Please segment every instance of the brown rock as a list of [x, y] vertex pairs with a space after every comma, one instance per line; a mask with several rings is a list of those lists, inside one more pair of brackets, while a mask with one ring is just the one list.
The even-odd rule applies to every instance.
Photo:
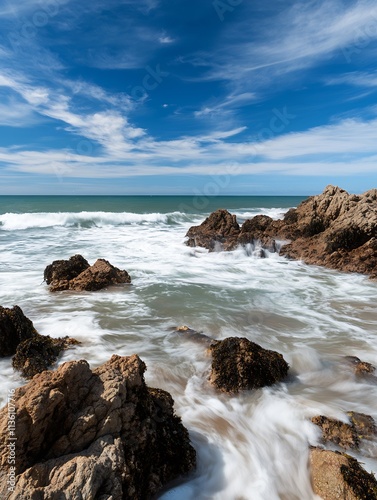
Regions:
[[146, 367], [137, 355], [127, 357], [115, 356], [93, 371], [85, 360], [65, 363], [55, 371], [46, 371], [34, 377], [27, 385], [17, 389], [14, 396], [16, 429], [15, 454], [15, 471], [17, 484], [13, 492], [7, 490], [7, 479], [9, 471], [8, 424], [8, 407], [3, 408], [0, 412], [0, 499], [58, 498], [62, 491], [70, 498], [106, 499], [121, 500], [125, 498], [148, 499], [169, 481], [191, 471], [195, 466], [195, 452], [190, 444], [188, 434], [173, 410], [173, 401], [170, 395], [164, 391], [148, 388], [145, 384], [143, 374]]
[[176, 328], [174, 328], [174, 331], [178, 333], [180, 337], [182, 337], [188, 340], [204, 344], [210, 344], [214, 341], [213, 340], [212, 338], [206, 335], [201, 332], [196, 331], [185, 325], [183, 325]]
[[232, 393], [236, 393], [240, 390], [258, 388], [271, 385], [284, 379], [288, 373], [289, 366], [281, 354], [274, 351], [267, 350], [245, 338], [230, 337], [222, 341], [214, 341], [209, 349], [212, 355], [212, 366], [209, 381], [218, 389], [224, 392]]
[[16, 370], [20, 371], [22, 376], [26, 378], [31, 378], [38, 373], [48, 369], [52, 365], [54, 364], [62, 351], [73, 345], [79, 344], [80, 342], [72, 338], [67, 337], [54, 339], [49, 336], [43, 336], [38, 334], [32, 338], [25, 340], [18, 345], [15, 356], [12, 359], [12, 365]]
[[357, 434], [359, 439], [372, 439], [376, 436], [377, 432], [377, 428], [374, 419], [369, 415], [361, 413], [350, 411], [352, 412], [347, 412], [348, 417], [349, 416], [351, 424], [354, 428]]
[[32, 321], [26, 317], [20, 307], [16, 305], [12, 309], [6, 308], [0, 306], [0, 357], [10, 356], [15, 354], [17, 347], [23, 340], [34, 338], [37, 334], [37, 332], [33, 325]]
[[128, 273], [113, 266], [107, 261], [103, 259], [98, 259], [92, 267], [81, 255], [76, 255], [67, 260], [55, 261], [45, 269], [44, 276], [45, 281], [50, 285], [49, 289], [53, 292], [66, 290], [87, 291], [96, 291], [112, 285], [131, 283], [131, 278]]
[[103, 259], [98, 259], [95, 263], [69, 282], [69, 289], [71, 290], [84, 291], [82, 290], [90, 291], [94, 291], [102, 289], [112, 285], [128, 283], [131, 283], [131, 279], [127, 271], [119, 269], [113, 266], [107, 261]]
[[373, 474], [366, 472], [355, 459], [345, 454], [337, 452], [313, 448], [310, 453], [310, 462], [313, 488], [314, 492], [324, 500], [373, 500], [377, 499], [377, 482]]
[[322, 436], [324, 442], [330, 441], [346, 449], [355, 449], [359, 447], [360, 440], [357, 432], [355, 426], [344, 422], [321, 415], [322, 416], [316, 416], [312, 418], [312, 422], [317, 425], [322, 429]]
[[190, 247], [199, 246], [209, 249], [211, 251], [218, 249], [222, 249], [229, 250], [234, 248], [237, 244], [237, 239], [240, 229], [235, 216], [230, 214], [227, 210], [219, 209], [211, 214], [200, 226], [194, 226], [190, 228], [186, 235], [189, 238], [186, 243]]
[[258, 242], [260, 243], [262, 248], [270, 251], [271, 252], [276, 252], [277, 250], [275, 239], [270, 236], [272, 234], [276, 232], [274, 228], [275, 226], [273, 219], [264, 215], [258, 215], [251, 219], [245, 221], [241, 228], [238, 238], [238, 244], [242, 245], [251, 244]]
[[375, 367], [370, 363], [362, 361], [357, 357], [355, 356], [346, 356], [345, 359], [352, 365], [354, 369], [355, 375], [363, 377], [373, 375], [375, 371]]

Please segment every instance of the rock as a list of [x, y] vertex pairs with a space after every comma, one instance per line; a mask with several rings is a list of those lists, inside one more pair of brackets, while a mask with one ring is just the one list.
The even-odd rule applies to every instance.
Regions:
[[59, 498], [63, 491], [67, 498], [80, 498], [121, 500], [125, 498], [140, 499], [149, 499], [168, 482], [193, 470], [195, 466], [195, 451], [190, 445], [188, 433], [173, 410], [173, 400], [166, 391], [148, 388], [144, 381], [145, 365], [138, 356], [121, 357], [114, 355], [108, 362], [92, 371], [86, 361], [66, 362], [55, 371], [46, 371], [36, 376], [26, 385], [16, 390], [14, 395], [16, 430], [14, 445], [16, 485], [13, 493], [7, 490], [7, 479], [9, 471], [8, 414], [9, 408], [5, 407], [0, 412], [0, 498], [8, 500], [40, 498]]
[[214, 341], [209, 349], [212, 356], [212, 365], [209, 380], [216, 388], [224, 392], [232, 393], [236, 393], [240, 390], [258, 388], [271, 385], [284, 379], [288, 373], [289, 366], [281, 354], [274, 351], [267, 350], [245, 338], [230, 337], [222, 341]]
[[351, 424], [354, 428], [357, 434], [359, 439], [367, 439], [369, 440], [374, 438], [377, 434], [377, 428], [374, 419], [369, 415], [361, 413], [351, 411], [346, 413], [349, 416]]
[[311, 421], [322, 429], [322, 437], [324, 442], [330, 441], [346, 449], [358, 449], [360, 441], [356, 429], [353, 425], [321, 415], [322, 416], [314, 416]]
[[178, 333], [180, 337], [182, 337], [188, 340], [193, 341], [200, 343], [206, 344], [210, 344], [214, 341], [213, 340], [212, 338], [202, 333], [192, 329], [185, 325], [177, 327], [173, 330]]
[[357, 460], [345, 454], [334, 451], [323, 450], [318, 448], [313, 448], [310, 452], [310, 462], [313, 490], [318, 495], [324, 500], [359, 500], [363, 499], [368, 500], [373, 500], [377, 499], [377, 482], [374, 476], [363, 469], [357, 461]]
[[38, 373], [48, 369], [52, 365], [55, 363], [60, 353], [64, 350], [73, 345], [81, 344], [80, 342], [72, 338], [67, 337], [55, 339], [48, 336], [43, 336], [38, 334], [30, 339], [25, 340], [18, 345], [15, 355], [12, 360], [12, 365], [16, 370], [20, 371], [22, 376], [26, 378], [31, 378]]
[[[239, 231], [235, 217], [225, 210], [219, 210], [210, 215], [201, 226], [193, 227], [187, 232], [189, 246], [202, 246], [211, 250], [218, 247], [227, 250], [232, 250], [238, 245], [246, 245], [258, 241], [263, 248], [272, 251], [277, 251], [291, 259], [302, 260], [308, 264], [321, 265], [332, 269], [369, 275], [373, 279], [377, 279], [377, 189], [373, 189], [359, 196], [351, 195], [344, 190], [330, 185], [320, 195], [310, 197], [294, 209], [290, 209], [285, 215], [283, 220], [274, 220], [262, 214], [244, 222]], [[279, 251], [275, 240], [287, 240]]]
[[56, 282], [65, 282], [75, 278], [89, 267], [89, 263], [80, 255], [74, 255], [68, 260], [59, 260], [53, 261], [53, 263], [47, 266], [44, 272], [44, 279], [48, 285], [52, 284]]
[[367, 362], [361, 361], [358, 357], [354, 356], [346, 356], [345, 359], [352, 365], [354, 369], [355, 375], [360, 376], [368, 376], [373, 375], [375, 371], [375, 367], [371, 364]]
[[66, 290], [85, 291], [96, 291], [112, 285], [131, 283], [131, 278], [126, 270], [121, 270], [113, 266], [107, 261], [103, 259], [98, 259], [92, 267], [81, 255], [76, 255], [67, 260], [55, 261], [44, 270], [44, 278], [46, 283], [50, 285], [49, 289], [53, 292]]
[[237, 245], [237, 238], [240, 232], [240, 228], [237, 222], [235, 215], [231, 215], [227, 210], [219, 209], [211, 214], [200, 226], [194, 226], [190, 228], [186, 235], [189, 239], [186, 243], [190, 247], [199, 246], [209, 249], [211, 251], [219, 249], [231, 250]]
[[32, 321], [26, 317], [20, 307], [16, 305], [12, 309], [6, 308], [0, 306], [0, 357], [4, 357], [14, 355], [19, 344], [26, 339], [30, 339], [37, 335], [37, 332], [33, 325]]

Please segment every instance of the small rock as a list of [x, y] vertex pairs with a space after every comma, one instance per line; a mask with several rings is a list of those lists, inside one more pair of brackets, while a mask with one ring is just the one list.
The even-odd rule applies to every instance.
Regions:
[[371, 364], [367, 362], [361, 361], [358, 357], [354, 356], [346, 356], [345, 359], [352, 365], [354, 369], [355, 375], [360, 376], [365, 376], [372, 375], [375, 371], [375, 367]]
[[224, 392], [232, 393], [236, 393], [240, 390], [247, 389], [253, 389], [271, 385], [284, 379], [288, 373], [289, 366], [281, 354], [274, 351], [267, 350], [245, 338], [230, 337], [222, 341], [214, 341], [209, 349], [212, 356], [212, 366], [209, 380], [216, 388]]
[[314, 416], [311, 421], [322, 429], [322, 436], [324, 442], [330, 441], [346, 449], [355, 449], [359, 447], [360, 441], [356, 430], [354, 426], [335, 419], [329, 418], [322, 415], [320, 416]]
[[44, 279], [49, 286], [52, 282], [69, 281], [77, 276], [89, 267], [89, 263], [80, 255], [74, 255], [68, 260], [58, 260], [54, 261], [49, 265], [46, 268], [44, 272]]
[[351, 424], [355, 429], [360, 439], [372, 439], [376, 436], [377, 432], [377, 428], [374, 419], [369, 415], [361, 413], [351, 411], [346, 413], [349, 416]]

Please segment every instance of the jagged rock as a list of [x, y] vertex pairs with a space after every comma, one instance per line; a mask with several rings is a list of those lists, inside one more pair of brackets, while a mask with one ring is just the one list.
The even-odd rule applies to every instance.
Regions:
[[371, 474], [364, 470], [356, 460], [348, 455], [333, 451], [324, 450], [317, 448], [312, 448], [310, 452], [310, 462], [313, 490], [318, 495], [324, 500], [359, 500], [363, 499], [368, 500], [373, 500], [377, 499], [377, 482], [373, 474]]
[[108, 362], [92, 371], [86, 361], [66, 362], [55, 371], [46, 371], [36, 376], [26, 385], [16, 390], [14, 394], [16, 430], [14, 448], [16, 485], [13, 492], [8, 492], [7, 479], [9, 471], [8, 414], [9, 408], [5, 407], [0, 412], [0, 497], [5, 500], [44, 498], [59, 498], [63, 491], [68, 498], [79, 498], [123, 500], [124, 498], [149, 499], [166, 483], [193, 470], [195, 466], [195, 451], [190, 445], [188, 433], [173, 410], [173, 400], [167, 392], [146, 387], [143, 375], [146, 367], [137, 355], [122, 357], [114, 355]]
[[245, 338], [230, 337], [222, 341], [214, 341], [209, 348], [212, 358], [212, 365], [209, 380], [216, 388], [224, 392], [232, 393], [236, 393], [240, 390], [258, 388], [271, 385], [284, 379], [288, 373], [289, 366], [281, 354], [274, 351], [267, 350]]
[[373, 375], [375, 371], [375, 367], [370, 363], [362, 361], [357, 357], [355, 356], [346, 356], [345, 359], [352, 365], [354, 369], [355, 375], [363, 377]]
[[346, 413], [349, 416], [351, 424], [354, 428], [357, 433], [359, 439], [367, 439], [369, 440], [374, 438], [377, 434], [377, 428], [374, 419], [369, 415], [361, 413], [351, 411]]
[[27, 339], [30, 339], [37, 335], [37, 332], [33, 325], [32, 321], [26, 317], [20, 307], [16, 305], [11, 309], [0, 306], [0, 357], [10, 356], [15, 354], [17, 347], [21, 342]]
[[[49, 265], [46, 268], [44, 272], [44, 279], [48, 285], [59, 282], [68, 282], [76, 277], [90, 266], [86, 259], [80, 255], [74, 255], [68, 260], [58, 260], [54, 261]], [[57, 284], [54, 286], [57, 287]]]
[[186, 235], [189, 239], [187, 241], [187, 245], [192, 247], [199, 246], [209, 249], [211, 251], [215, 250], [219, 248], [227, 250], [233, 249], [237, 244], [237, 238], [240, 232], [240, 228], [237, 222], [235, 215], [231, 215], [227, 210], [219, 209], [211, 214], [200, 226], [194, 226], [190, 228]]
[[291, 259], [302, 260], [308, 264], [322, 265], [332, 269], [365, 274], [377, 280], [377, 189], [373, 189], [359, 196], [351, 195], [344, 190], [330, 185], [319, 195], [308, 198], [295, 209], [291, 209], [285, 214], [284, 219], [275, 221], [266, 216], [257, 216], [245, 222], [239, 231], [236, 218], [224, 210], [214, 212], [199, 226], [190, 228], [187, 234], [189, 238], [187, 244], [191, 246], [201, 246], [211, 249], [216, 248], [217, 241], [223, 250], [233, 250], [238, 244], [245, 245], [258, 240], [262, 247], [271, 251], [277, 251], [275, 240], [288, 240], [279, 252]]
[[79, 344], [80, 342], [72, 338], [67, 337], [54, 339], [49, 336], [43, 336], [38, 334], [32, 338], [25, 340], [18, 345], [15, 356], [12, 359], [12, 365], [16, 370], [20, 371], [22, 376], [26, 378], [31, 378], [38, 373], [48, 369], [52, 365], [55, 363], [60, 353], [64, 350], [73, 345]]
[[330, 441], [346, 449], [355, 449], [359, 447], [360, 441], [356, 429], [353, 425], [321, 415], [322, 416], [316, 416], [312, 418], [312, 422], [321, 428], [322, 432], [322, 437], [324, 442]]
[[44, 274], [45, 281], [50, 285], [49, 289], [53, 292], [66, 290], [85, 291], [96, 291], [112, 285], [131, 283], [131, 278], [127, 271], [116, 268], [107, 261], [103, 259], [98, 259], [92, 267], [81, 255], [76, 255], [67, 260], [55, 261], [50, 265], [46, 267]]

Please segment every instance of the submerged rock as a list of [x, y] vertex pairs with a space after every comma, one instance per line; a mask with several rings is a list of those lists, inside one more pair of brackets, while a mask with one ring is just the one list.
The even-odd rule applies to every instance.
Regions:
[[288, 373], [289, 366], [280, 353], [273, 351], [267, 350], [245, 338], [230, 337], [222, 341], [214, 341], [209, 348], [212, 358], [212, 365], [209, 380], [216, 388], [224, 392], [235, 393], [245, 389], [253, 389], [271, 385], [284, 379]]
[[173, 410], [173, 400], [167, 392], [146, 387], [143, 376], [146, 366], [137, 355], [122, 357], [114, 355], [108, 362], [92, 371], [86, 361], [66, 362], [55, 371], [46, 371], [36, 376], [26, 385], [16, 390], [14, 396], [15, 407], [16, 437], [14, 448], [16, 485], [12, 493], [7, 488], [7, 478], [9, 473], [8, 422], [8, 407], [3, 408], [0, 413], [0, 498], [10, 500], [25, 498], [60, 498], [61, 492], [68, 498], [106, 499], [121, 500], [126, 498], [139, 499], [149, 499], [168, 482], [195, 469], [196, 455], [190, 443], [188, 433]]
[[237, 245], [237, 238], [240, 232], [240, 228], [237, 222], [235, 215], [231, 215], [227, 210], [219, 209], [211, 214], [200, 226], [194, 226], [190, 228], [186, 235], [188, 238], [187, 245], [192, 247], [199, 246], [209, 249], [211, 251], [219, 249], [231, 250]]
[[318, 495], [324, 500], [359, 500], [363, 499], [368, 500], [373, 500], [377, 499], [377, 482], [374, 476], [363, 469], [357, 460], [345, 454], [334, 451], [323, 450], [318, 448], [313, 448], [310, 452], [310, 462], [313, 490]]
[[210, 344], [214, 341], [213, 340], [212, 338], [206, 335], [201, 332], [196, 331], [185, 325], [184, 325], [177, 327], [173, 330], [179, 334], [179, 336], [183, 337], [188, 340], [194, 341], [200, 343], [206, 344]]
[[56, 362], [61, 352], [73, 345], [79, 344], [80, 342], [72, 338], [67, 337], [54, 339], [49, 336], [43, 336], [38, 333], [35, 337], [25, 340], [18, 345], [16, 353], [12, 360], [12, 365], [16, 370], [20, 371], [22, 376], [26, 378], [31, 378], [35, 375], [47, 369]]
[[366, 377], [373, 375], [375, 372], [375, 367], [370, 363], [362, 361], [357, 357], [355, 356], [346, 356], [345, 358], [351, 365], [354, 369], [355, 375], [363, 377], [368, 376]]
[[32, 321], [26, 317], [20, 307], [16, 305], [11, 309], [0, 306], [0, 357], [4, 357], [14, 355], [18, 346], [22, 341], [33, 338], [37, 335], [37, 332], [33, 325]]
[[44, 272], [44, 278], [49, 287], [50, 291], [76, 290], [77, 291], [96, 291], [112, 285], [131, 283], [131, 278], [127, 271], [116, 268], [107, 261], [103, 259], [98, 259], [92, 267], [81, 255], [76, 255], [67, 260], [54, 261], [51, 265], [47, 266]]
[[232, 250], [238, 245], [245, 245], [258, 241], [264, 249], [271, 251], [279, 251], [275, 240], [289, 240], [280, 248], [280, 253], [292, 259], [302, 260], [308, 264], [322, 265], [332, 269], [365, 274], [377, 279], [377, 189], [373, 189], [359, 196], [351, 195], [344, 190], [330, 185], [319, 195], [310, 197], [294, 209], [290, 209], [281, 220], [273, 220], [269, 217], [260, 215], [244, 222], [240, 230], [234, 216], [223, 210], [219, 210], [210, 215], [201, 226], [193, 227], [187, 232], [189, 246], [201, 246], [213, 250], [217, 241], [224, 250]]

